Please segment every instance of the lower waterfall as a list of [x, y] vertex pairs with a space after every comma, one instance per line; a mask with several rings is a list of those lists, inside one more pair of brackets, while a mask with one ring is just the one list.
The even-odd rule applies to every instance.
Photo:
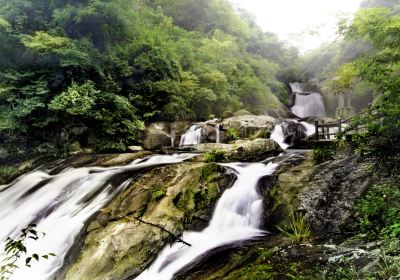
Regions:
[[207, 228], [200, 232], [184, 232], [182, 238], [186, 242], [192, 245], [188, 246], [178, 242], [171, 245], [167, 245], [159, 255], [155, 262], [146, 270], [135, 279], [138, 280], [166, 280], [170, 279], [180, 270], [193, 262], [202, 255], [212, 250], [222, 246], [259, 237], [267, 233], [260, 229], [262, 220], [263, 208], [263, 200], [257, 189], [260, 179], [273, 173], [278, 165], [271, 163], [267, 165], [260, 163], [234, 163], [223, 165], [233, 169], [236, 173], [237, 179], [231, 188], [226, 190], [222, 195], [217, 204], [210, 222]]
[[0, 186], [0, 241], [4, 241], [8, 237], [14, 238], [20, 234], [21, 230], [32, 224], [37, 224], [37, 231], [47, 234], [35, 241], [31, 239], [27, 241], [28, 254], [34, 254], [43, 255], [49, 253], [55, 253], [57, 257], [51, 257], [47, 260], [41, 260], [39, 264], [33, 264], [30, 269], [24, 265], [23, 260], [18, 264], [20, 268], [16, 270], [10, 279], [15, 280], [40, 280], [53, 279], [55, 273], [62, 264], [66, 253], [73, 244], [76, 237], [82, 229], [86, 221], [97, 211], [119, 193], [129, 186], [131, 179], [125, 179], [114, 185], [111, 181], [121, 174], [138, 170], [156, 165], [178, 163], [193, 157], [196, 154], [181, 154], [177, 155], [158, 155], [136, 160], [126, 166], [104, 168], [96, 167], [68, 168], [55, 175], [51, 175], [47, 172], [36, 170], [22, 176], [8, 185]]

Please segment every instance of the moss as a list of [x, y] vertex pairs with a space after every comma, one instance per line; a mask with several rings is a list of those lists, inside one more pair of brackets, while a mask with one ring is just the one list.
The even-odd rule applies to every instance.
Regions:
[[256, 255], [248, 259], [246, 263], [238, 269], [235, 269], [223, 278], [225, 280], [244, 279], [253, 280], [288, 279], [311, 279], [306, 276], [301, 276], [310, 274], [307, 268], [304, 268], [300, 262], [286, 260], [280, 256], [278, 247], [274, 247], [270, 248], [258, 248]]
[[218, 164], [216, 163], [210, 163], [206, 165], [201, 169], [201, 179], [205, 181], [207, 181], [211, 175], [220, 170], [220, 168]]
[[160, 187], [152, 191], [151, 196], [154, 201], [158, 201], [165, 196], [166, 196], [166, 192], [167, 193], [165, 188], [164, 187]]
[[207, 163], [218, 162], [224, 159], [224, 152], [222, 151], [214, 150], [210, 152], [209, 152], [204, 155], [204, 159]]
[[16, 174], [19, 173], [19, 169], [15, 167], [5, 166], [4, 167], [0, 167], [0, 185], [5, 184]]
[[239, 139], [240, 135], [240, 134], [237, 130], [233, 128], [229, 128], [226, 132], [226, 137], [227, 135], [228, 140], [235, 140]]

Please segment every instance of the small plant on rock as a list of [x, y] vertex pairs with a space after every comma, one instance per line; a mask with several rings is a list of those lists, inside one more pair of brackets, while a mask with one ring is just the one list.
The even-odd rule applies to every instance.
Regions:
[[302, 213], [298, 212], [292, 214], [290, 221], [290, 225], [284, 228], [277, 226], [278, 229], [290, 239], [295, 243], [299, 243], [309, 239], [311, 235], [310, 225], [306, 223], [305, 218], [305, 217]]
[[333, 157], [335, 153], [335, 149], [332, 147], [320, 147], [312, 150], [313, 156], [317, 163], [321, 163], [326, 161], [329, 160], [333, 159]]
[[158, 188], [152, 191], [151, 196], [153, 200], [158, 201], [165, 196], [166, 196], [167, 191], [166, 190], [164, 187], [159, 187], [161, 188]]
[[204, 155], [204, 159], [207, 163], [218, 162], [224, 159], [224, 152], [222, 151], [214, 150], [210, 152], [209, 152]]
[[239, 139], [240, 135], [240, 134], [237, 130], [233, 128], [229, 128], [226, 133], [226, 137], [227, 136], [229, 140], [235, 140]]

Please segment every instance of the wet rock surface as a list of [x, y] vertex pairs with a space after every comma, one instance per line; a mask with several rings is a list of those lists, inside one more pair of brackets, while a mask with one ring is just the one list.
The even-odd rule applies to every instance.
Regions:
[[232, 117], [222, 121], [221, 125], [224, 131], [231, 130], [237, 131], [239, 133], [239, 137], [244, 138], [268, 138], [271, 132], [276, 124], [276, 119], [272, 117], [264, 115], [259, 116], [255, 115], [246, 115], [242, 116]]
[[[154, 260], [163, 246], [176, 240], [185, 228], [200, 228], [206, 225], [211, 213], [213, 205], [224, 189], [230, 186], [233, 176], [215, 173], [210, 174], [205, 178], [202, 171], [208, 164], [200, 162], [193, 162], [157, 167], [133, 176], [133, 181], [130, 187], [115, 198], [109, 205], [98, 212], [86, 226], [80, 237], [76, 242], [76, 246], [70, 251], [63, 268], [59, 273], [57, 279], [101, 280], [106, 279], [124, 279], [138, 275], [142, 270]], [[154, 225], [160, 226], [163, 230]]]
[[200, 152], [223, 151], [224, 161], [259, 161], [264, 159], [269, 156], [274, 156], [283, 151], [276, 142], [272, 140], [268, 139], [257, 139], [249, 141], [247, 140], [239, 141], [233, 144], [225, 144], [209, 143], [196, 145], [194, 149]]

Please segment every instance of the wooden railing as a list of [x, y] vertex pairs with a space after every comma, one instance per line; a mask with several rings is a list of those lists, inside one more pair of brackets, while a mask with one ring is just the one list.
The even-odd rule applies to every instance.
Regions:
[[[364, 110], [353, 116], [344, 120], [340, 119], [341, 118], [337, 119], [337, 122], [333, 122], [327, 123], [323, 120], [315, 122], [315, 139], [318, 141], [326, 139], [330, 139], [330, 136], [342, 133], [343, 131], [343, 125], [350, 125], [355, 118], [367, 113], [370, 111], [370, 108]], [[349, 130], [345, 131], [349, 134], [357, 133], [366, 129], [366, 121], [365, 121], [353, 127]], [[374, 119], [379, 120], [382, 116], [376, 112]], [[337, 128], [334, 131], [333, 128]]]

